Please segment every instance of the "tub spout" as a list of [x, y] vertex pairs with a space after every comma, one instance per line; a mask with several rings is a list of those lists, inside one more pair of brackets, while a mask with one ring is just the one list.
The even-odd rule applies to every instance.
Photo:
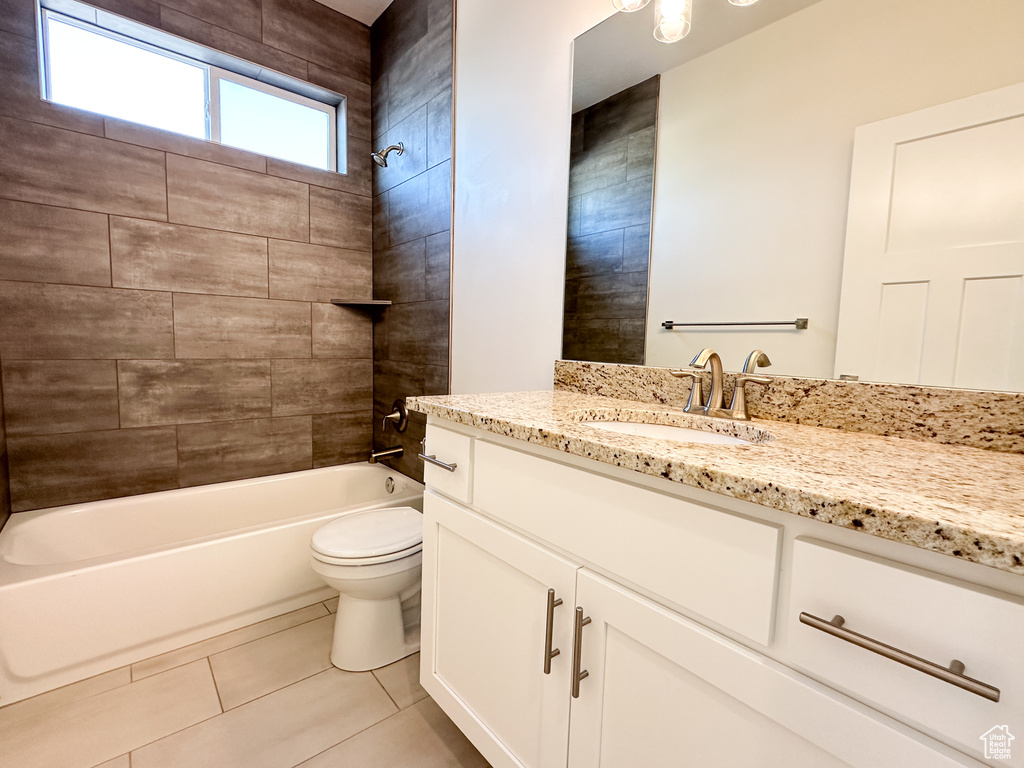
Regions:
[[394, 446], [378, 451], [373, 451], [369, 460], [369, 463], [373, 464], [377, 463], [380, 459], [402, 457], [404, 450], [402, 446]]

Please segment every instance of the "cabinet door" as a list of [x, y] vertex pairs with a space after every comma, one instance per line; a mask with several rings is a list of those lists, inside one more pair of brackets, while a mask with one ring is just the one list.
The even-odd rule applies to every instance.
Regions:
[[[574, 602], [577, 565], [429, 491], [424, 498], [423, 597], [421, 683], [493, 766], [565, 767], [569, 709], [569, 669], [571, 658], [571, 619]], [[548, 675], [544, 671], [549, 588], [564, 602], [553, 610], [552, 646], [561, 652], [553, 658]]]
[[976, 764], [853, 702], [754, 652], [716, 634], [584, 569], [577, 577], [577, 603], [593, 621], [582, 629], [581, 666], [590, 673], [580, 683], [580, 696], [571, 703], [569, 768], [635, 768], [639, 766], [693, 766], [701, 768], [839, 768], [846, 765], [867, 768], [932, 768]]

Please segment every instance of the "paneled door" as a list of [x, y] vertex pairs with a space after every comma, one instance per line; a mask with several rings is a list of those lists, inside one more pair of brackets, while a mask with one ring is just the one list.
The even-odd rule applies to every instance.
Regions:
[[1024, 390], [1024, 83], [860, 127], [856, 129], [835, 372], [871, 380], [986, 389]]
[[577, 603], [590, 622], [580, 630], [580, 670], [588, 672], [579, 683], [579, 697], [571, 700], [568, 768], [636, 768], [640, 766], [690, 766], [698, 768], [947, 768], [979, 764], [933, 751], [895, 722], [887, 720], [771, 660], [582, 568], [577, 576]]
[[[566, 759], [571, 651], [571, 626], [577, 565], [427, 490], [424, 499], [423, 611], [421, 673], [422, 685], [495, 768], [564, 768]], [[559, 650], [545, 670], [546, 651]], [[548, 590], [553, 590], [552, 609], [548, 609]], [[550, 614], [550, 646], [546, 631]]]

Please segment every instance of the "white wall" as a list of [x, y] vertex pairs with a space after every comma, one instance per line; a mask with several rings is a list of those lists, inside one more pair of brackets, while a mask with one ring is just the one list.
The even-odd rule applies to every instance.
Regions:
[[[854, 127], [1024, 80], [1024, 1], [1015, 0], [824, 0], [817, 4], [662, 76], [660, 109], [647, 362], [651, 365], [684, 365], [704, 345], [720, 350], [727, 369], [736, 370], [752, 347], [765, 348], [774, 360], [773, 373], [832, 377]], [[690, 321], [788, 320], [800, 316], [810, 317], [809, 331], [667, 332], [659, 328], [662, 320]]]
[[566, 233], [572, 53], [572, 39], [611, 14], [610, 0], [457, 0], [456, 25], [455, 126], [451, 392], [456, 393], [551, 389], [554, 359], [560, 357]]

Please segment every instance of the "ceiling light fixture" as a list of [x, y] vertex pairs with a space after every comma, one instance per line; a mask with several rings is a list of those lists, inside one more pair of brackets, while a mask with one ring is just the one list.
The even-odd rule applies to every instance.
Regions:
[[[677, 42], [685, 37], [690, 31], [692, 19], [692, 8], [693, 0], [655, 0], [655, 17], [654, 36], [659, 42], [670, 43]], [[612, 5], [617, 11], [629, 13], [636, 12], [648, 5], [651, 0], [612, 0]], [[727, 0], [734, 6], [746, 7], [755, 4], [759, 0]]]
[[649, 4], [650, 0], [612, 0], [612, 4], [616, 11], [629, 13], [638, 11], [640, 10]]

